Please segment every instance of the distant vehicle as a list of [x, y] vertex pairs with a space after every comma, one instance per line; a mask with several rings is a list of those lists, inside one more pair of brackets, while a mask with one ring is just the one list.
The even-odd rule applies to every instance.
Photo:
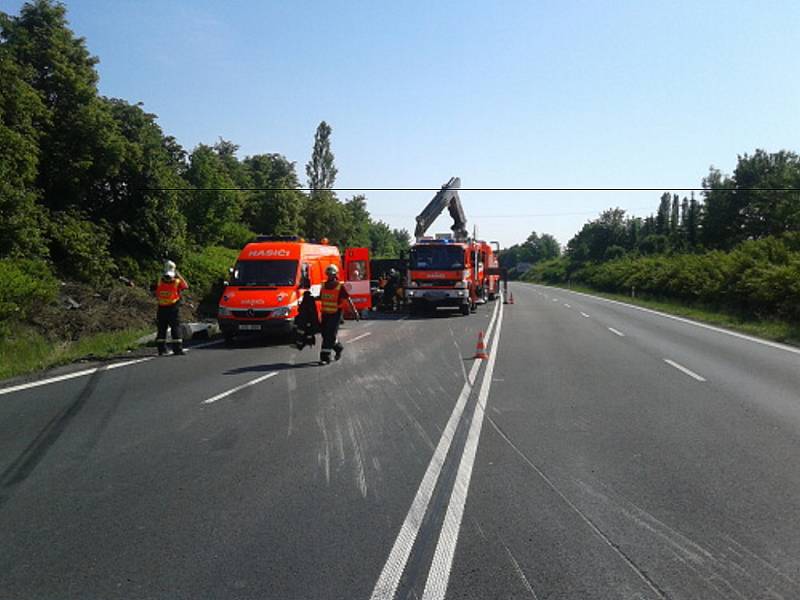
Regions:
[[[405, 296], [410, 304], [412, 312], [441, 307], [457, 307], [465, 316], [476, 309], [477, 305], [496, 298], [499, 292], [498, 258], [499, 244], [476, 240], [469, 237], [466, 226], [467, 221], [458, 193], [460, 178], [452, 177], [440, 190], [416, 218], [415, 234], [417, 241], [410, 250], [409, 270]], [[453, 219], [452, 234], [440, 234], [433, 238], [424, 236], [426, 232], [446, 207]]]
[[299, 301], [306, 289], [317, 297], [326, 278], [325, 270], [331, 263], [340, 268], [345, 285], [352, 294], [354, 302], [360, 310], [368, 309], [371, 302], [369, 291], [369, 252], [367, 248], [347, 249], [344, 266], [338, 247], [326, 243], [310, 243], [293, 236], [260, 236], [257, 241], [246, 245], [240, 253], [236, 264], [231, 270], [218, 306], [218, 321], [226, 342], [230, 342], [241, 333], [290, 332], [298, 312]]

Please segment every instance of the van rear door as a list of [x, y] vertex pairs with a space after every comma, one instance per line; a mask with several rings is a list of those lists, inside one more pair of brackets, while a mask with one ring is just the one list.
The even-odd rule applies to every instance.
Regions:
[[369, 248], [350, 248], [345, 250], [344, 265], [345, 273], [344, 284], [358, 310], [362, 311], [370, 309], [372, 306], [370, 283], [371, 276], [370, 269]]

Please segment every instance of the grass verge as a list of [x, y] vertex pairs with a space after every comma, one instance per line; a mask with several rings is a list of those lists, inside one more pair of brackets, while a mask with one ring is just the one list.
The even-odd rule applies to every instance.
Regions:
[[73, 342], [54, 342], [47, 339], [34, 329], [23, 325], [10, 325], [0, 339], [0, 380], [70, 363], [83, 358], [105, 358], [138, 348], [136, 341], [145, 335], [152, 332], [153, 328], [139, 328], [95, 334]]
[[800, 325], [778, 320], [760, 320], [730, 313], [712, 307], [688, 305], [672, 300], [657, 299], [637, 297], [633, 298], [626, 295], [598, 291], [588, 287], [572, 284], [572, 286], [536, 283], [541, 285], [580, 292], [629, 304], [643, 307], [717, 326], [754, 336], [795, 346], [800, 346]]

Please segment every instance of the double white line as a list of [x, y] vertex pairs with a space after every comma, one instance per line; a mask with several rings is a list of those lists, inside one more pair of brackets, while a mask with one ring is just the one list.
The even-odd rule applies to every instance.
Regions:
[[[443, 598], [446, 592], [458, 535], [463, 514], [483, 420], [486, 401], [490, 390], [502, 320], [502, 299], [497, 303], [485, 337], [490, 340], [489, 349], [490, 354], [465, 447], [461, 457], [456, 479], [424, 591], [423, 600]], [[371, 596], [372, 600], [390, 600], [394, 597], [424, 518], [458, 425], [461, 419], [481, 362], [476, 360], [463, 387], [410, 508]], [[492, 340], [491, 336], [497, 318], [497, 332]]]

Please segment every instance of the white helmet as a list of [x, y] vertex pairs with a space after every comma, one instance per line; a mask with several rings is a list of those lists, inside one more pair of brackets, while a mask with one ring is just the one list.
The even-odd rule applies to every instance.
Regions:
[[164, 275], [169, 278], [174, 278], [176, 275], [176, 264], [170, 260], [166, 260], [164, 266]]
[[326, 275], [337, 275], [339, 271], [339, 268], [334, 264], [332, 264], [327, 267], [325, 271]]

